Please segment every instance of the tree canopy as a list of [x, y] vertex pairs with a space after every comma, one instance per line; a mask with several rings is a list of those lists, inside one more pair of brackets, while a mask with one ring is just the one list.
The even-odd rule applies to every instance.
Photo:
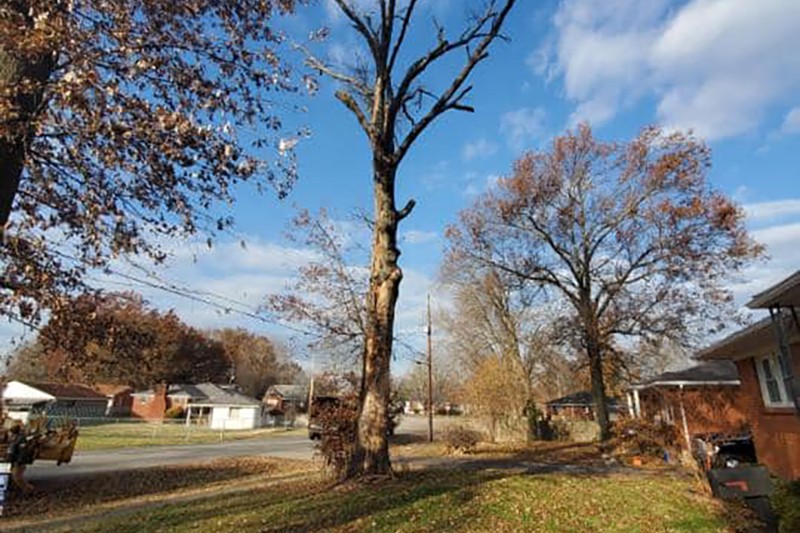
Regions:
[[710, 163], [710, 150], [690, 134], [646, 128], [632, 141], [613, 143], [597, 141], [588, 125], [583, 125], [555, 139], [547, 150], [526, 153], [514, 165], [513, 172], [461, 214], [459, 222], [448, 229], [450, 263], [493, 270], [535, 289], [539, 305], [546, 305], [560, 321], [565, 340], [569, 340], [586, 354], [603, 437], [609, 437], [605, 400], [604, 361], [634, 339], [669, 339], [686, 345], [731, 319], [735, 312], [725, 280], [761, 253], [761, 247], [752, 241], [745, 228], [743, 211], [724, 195], [709, 186], [705, 176]]
[[3, 239], [0, 248], [0, 311], [24, 321], [36, 320], [40, 307], [56, 307], [65, 293], [81, 291], [87, 269], [106, 267], [110, 259], [126, 253], [161, 261], [166, 255], [163, 236], [187, 236], [202, 230], [211, 236], [232, 224], [228, 214], [216, 215], [212, 206], [231, 203], [236, 183], [247, 181], [273, 185], [283, 197], [297, 176], [291, 150], [301, 132], [285, 132], [275, 104], [279, 92], [297, 92], [299, 83], [281, 56], [282, 35], [270, 26], [275, 13], [289, 13], [298, 2], [291, 0], [205, 0], [112, 2], [97, 0], [10, 0], [0, 4], [0, 224]]

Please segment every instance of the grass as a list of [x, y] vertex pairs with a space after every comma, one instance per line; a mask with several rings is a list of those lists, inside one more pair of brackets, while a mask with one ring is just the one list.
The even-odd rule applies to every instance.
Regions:
[[213, 491], [197, 499], [156, 506], [130, 514], [70, 524], [69, 531], [131, 533], [140, 531], [271, 532], [329, 531], [334, 532], [415, 532], [419, 531], [492, 532], [538, 531], [569, 532], [722, 532], [731, 530], [722, 508], [699, 490], [694, 479], [679, 476], [621, 475], [520, 474], [501, 471], [465, 471], [453, 469], [403, 472], [394, 479], [373, 484], [334, 486], [314, 476], [270, 486], [217, 494]]
[[288, 430], [281, 428], [263, 428], [252, 430], [231, 430], [223, 432], [202, 427], [192, 426], [187, 427], [182, 423], [155, 423], [149, 422], [131, 423], [124, 422], [118, 423], [87, 426], [80, 427], [76, 449], [81, 451], [135, 447], [193, 444], [205, 444], [226, 441], [246, 439], [268, 435], [285, 435], [289, 431], [301, 433], [300, 429]]

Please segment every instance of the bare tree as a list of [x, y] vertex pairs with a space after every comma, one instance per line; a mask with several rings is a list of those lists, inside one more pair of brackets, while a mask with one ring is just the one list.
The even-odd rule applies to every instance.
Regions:
[[610, 438], [603, 361], [635, 338], [667, 337], [681, 344], [690, 344], [698, 334], [719, 326], [733, 314], [731, 292], [724, 287], [725, 279], [761, 253], [761, 247], [754, 243], [745, 230], [742, 210], [706, 183], [705, 173], [710, 163], [710, 152], [704, 144], [686, 133], [664, 133], [656, 128], [645, 128], [638, 137], [627, 143], [603, 143], [594, 138], [587, 125], [554, 140], [548, 151], [526, 153], [514, 166], [513, 174], [481, 197], [473, 207], [461, 213], [460, 222], [448, 230], [450, 262], [475, 263], [541, 289], [541, 297], [563, 302], [562, 330], [571, 333], [586, 355], [602, 439]]
[[357, 367], [363, 350], [366, 333], [366, 314], [364, 303], [368, 284], [365, 263], [365, 253], [354, 240], [345, 235], [324, 209], [315, 216], [303, 209], [294, 219], [287, 234], [289, 240], [312, 251], [315, 257], [309, 263], [299, 267], [296, 278], [281, 293], [267, 294], [264, 310], [279, 317], [286, 322], [302, 326], [301, 336], [305, 339], [310, 350], [322, 351], [331, 356], [339, 366]]
[[[335, 0], [336, 4], [368, 49], [368, 64], [351, 72], [344, 72], [309, 54], [308, 64], [342, 84], [335, 96], [353, 113], [369, 141], [372, 153], [372, 181], [374, 196], [374, 221], [369, 286], [366, 302], [366, 337], [358, 430], [358, 442], [347, 473], [348, 478], [363, 474], [387, 474], [391, 470], [386, 433], [395, 310], [402, 273], [398, 263], [400, 252], [397, 242], [398, 224], [411, 213], [416, 202], [409, 200], [402, 209], [397, 207], [395, 188], [398, 168], [418, 138], [441, 115], [451, 110], [473, 111], [465, 101], [472, 88], [467, 81], [474, 68], [488, 57], [488, 48], [499, 37], [504, 22], [516, 0], [488, 1], [483, 9], [472, 17], [466, 29], [451, 39], [444, 27], [436, 26], [436, 43], [425, 53], [401, 67], [401, 54], [419, 2], [414, 0], [399, 3], [395, 0], [378, 0], [373, 11], [364, 12], [351, 0]], [[423, 79], [430, 70], [441, 67], [444, 59], [451, 57], [457, 52], [465, 55], [463, 65], [441, 92], [433, 92], [422, 84]]]

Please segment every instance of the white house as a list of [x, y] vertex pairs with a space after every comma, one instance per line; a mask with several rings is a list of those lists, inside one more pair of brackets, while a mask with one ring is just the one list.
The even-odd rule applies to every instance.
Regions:
[[[213, 429], [235, 430], [261, 427], [262, 415], [262, 404], [257, 400], [239, 392], [234, 387], [209, 383], [198, 384], [171, 384], [166, 390], [162, 390], [163, 400], [156, 403], [156, 390], [146, 390], [133, 393], [133, 415], [144, 418], [162, 418], [167, 409], [181, 406], [187, 424], [200, 424], [207, 425]], [[158, 404], [158, 410], [150, 409], [154, 404]]]

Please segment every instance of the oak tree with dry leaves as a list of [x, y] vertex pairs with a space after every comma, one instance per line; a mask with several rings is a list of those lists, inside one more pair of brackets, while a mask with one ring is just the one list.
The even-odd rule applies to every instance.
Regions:
[[709, 184], [705, 176], [711, 161], [708, 147], [690, 134], [649, 127], [629, 142], [610, 143], [596, 139], [589, 126], [583, 125], [553, 140], [548, 149], [526, 153], [515, 163], [512, 174], [480, 197], [472, 207], [462, 212], [458, 223], [447, 229], [449, 264], [469, 264], [471, 269], [485, 268], [539, 289], [539, 303], [561, 311], [561, 330], [584, 352], [590, 373], [597, 418], [603, 440], [610, 436], [603, 361], [616, 349], [642, 339], [668, 338], [687, 345], [734, 316], [731, 293], [725, 281], [763, 251], [745, 231], [743, 210]]
[[235, 185], [247, 181], [273, 185], [282, 197], [296, 178], [292, 149], [300, 132], [286, 133], [278, 113], [289, 107], [278, 95], [297, 91], [304, 83], [296, 78], [281, 56], [282, 34], [273, 30], [274, 16], [291, 12], [299, 0], [6, 0], [0, 3], [0, 296], [0, 311], [25, 322], [36, 321], [42, 308], [58, 308], [65, 294], [83, 289], [87, 270], [101, 268], [120, 255], [131, 254], [159, 261], [165, 259], [164, 237], [182, 237], [203, 231], [212, 236], [232, 224], [225, 208], [233, 201]]

